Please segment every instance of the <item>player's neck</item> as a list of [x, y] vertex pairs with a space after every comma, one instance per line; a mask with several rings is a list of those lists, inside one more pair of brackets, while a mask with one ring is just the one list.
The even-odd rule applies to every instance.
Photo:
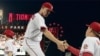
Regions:
[[87, 37], [95, 37], [97, 36], [93, 33], [90, 33], [85, 36]]

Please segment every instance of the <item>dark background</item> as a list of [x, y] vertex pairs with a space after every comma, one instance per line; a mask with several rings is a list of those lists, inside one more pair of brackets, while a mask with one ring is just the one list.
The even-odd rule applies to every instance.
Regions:
[[[46, 21], [47, 25], [52, 22], [55, 22], [61, 24], [63, 26], [64, 34], [63, 39], [66, 39], [70, 45], [75, 46], [73, 47], [80, 48], [81, 46], [81, 44], [85, 36], [85, 31], [87, 27], [86, 28], [86, 24], [90, 24], [91, 22], [96, 21], [100, 22], [100, 1], [98, 0], [0, 0], [0, 8], [3, 8], [4, 12], [4, 18], [3, 20], [5, 25], [7, 23], [8, 15], [8, 13], [12, 12], [15, 13], [27, 13], [32, 14], [36, 12], [38, 12], [38, 11], [40, 8], [42, 3], [46, 1], [47, 1], [51, 2], [54, 6], [54, 13], [52, 13], [48, 16], [50, 17], [47, 17]], [[51, 43], [49, 47], [47, 52], [46, 53], [47, 56], [61, 56], [61, 55], [57, 53], [60, 51], [56, 50], [56, 47], [54, 43]], [[25, 24], [24, 22], [23, 24]], [[54, 51], [56, 52], [53, 52]]]

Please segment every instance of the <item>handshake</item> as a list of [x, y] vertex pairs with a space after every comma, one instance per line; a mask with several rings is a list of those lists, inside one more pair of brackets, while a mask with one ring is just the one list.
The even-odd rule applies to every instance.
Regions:
[[57, 43], [57, 47], [60, 51], [65, 52], [65, 51], [69, 46], [69, 45], [65, 39], [64, 41], [60, 41]]

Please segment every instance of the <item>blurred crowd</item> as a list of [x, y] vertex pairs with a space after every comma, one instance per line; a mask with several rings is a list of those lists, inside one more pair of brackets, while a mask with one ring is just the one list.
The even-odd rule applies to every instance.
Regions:
[[[19, 34], [21, 33], [15, 33], [15, 31], [13, 37], [12, 34], [9, 32], [5, 33], [7, 34], [4, 33], [0, 34], [0, 51], [2, 50], [4, 53], [5, 55], [6, 52], [12, 48], [13, 48], [11, 51], [15, 53], [15, 56], [17, 52], [25, 52], [24, 47], [23, 49], [23, 44], [24, 36], [23, 38], [24, 34], [23, 33]], [[13, 43], [11, 44], [7, 43], [7, 40], [8, 42]], [[9, 39], [10, 37], [11, 39], [11, 41], [8, 41]], [[10, 36], [10, 34], [11, 34], [11, 35]], [[13, 47], [14, 45], [14, 48]], [[8, 48], [9, 46], [9, 49]], [[11, 48], [10, 49], [10, 47], [11, 47]], [[1, 52], [0, 53], [1, 55]]]

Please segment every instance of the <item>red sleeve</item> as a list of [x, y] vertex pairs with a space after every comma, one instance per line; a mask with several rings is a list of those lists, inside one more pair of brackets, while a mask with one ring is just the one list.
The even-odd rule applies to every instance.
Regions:
[[41, 30], [42, 32], [45, 31], [46, 27], [41, 27]]
[[70, 46], [66, 49], [76, 56], [79, 56], [79, 52], [81, 51], [71, 46]]
[[83, 56], [93, 56], [91, 53], [85, 52], [84, 51]]

